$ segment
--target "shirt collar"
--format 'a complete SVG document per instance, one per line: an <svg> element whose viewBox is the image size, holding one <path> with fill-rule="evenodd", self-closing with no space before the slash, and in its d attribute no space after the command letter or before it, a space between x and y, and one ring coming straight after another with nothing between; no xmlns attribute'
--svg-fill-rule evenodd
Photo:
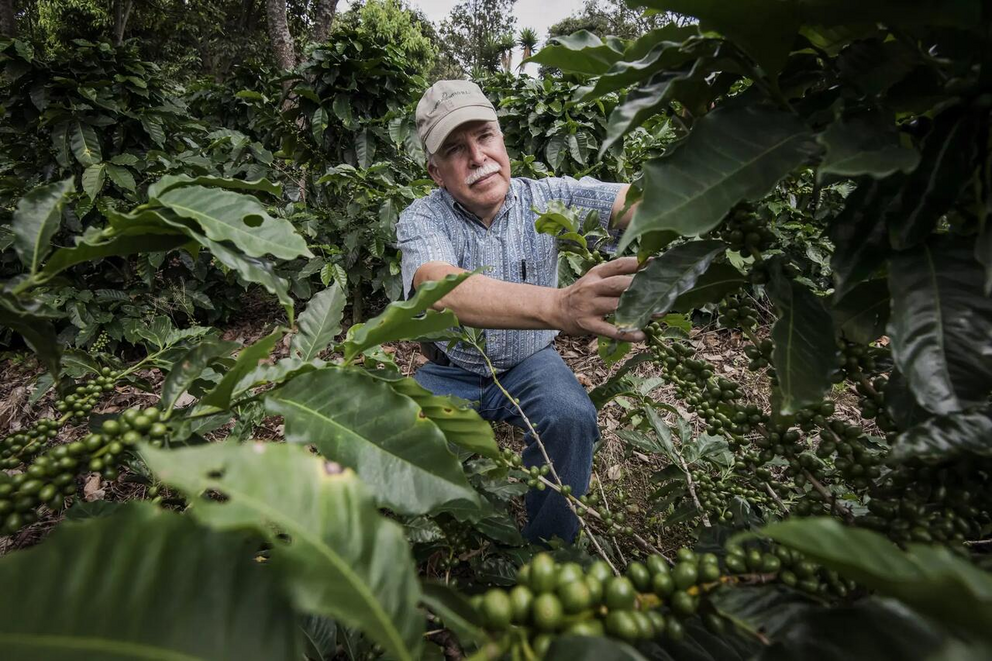
<svg viewBox="0 0 992 661"><path fill-rule="evenodd" d="M466 208L451 195L446 189L440 188L439 191L444 202L448 206L467 220L477 223L485 227L480 218ZM516 180L511 177L509 188L503 206L493 221L493 224L506 214L514 207L518 197L516 189Z"/></svg>

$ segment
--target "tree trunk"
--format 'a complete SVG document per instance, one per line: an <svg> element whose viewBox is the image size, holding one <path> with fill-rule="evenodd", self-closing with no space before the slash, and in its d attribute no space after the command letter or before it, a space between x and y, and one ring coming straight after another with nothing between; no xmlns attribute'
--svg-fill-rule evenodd
<svg viewBox="0 0 992 661"><path fill-rule="evenodd" d="M13 5L13 0L0 0L0 36L14 38L17 34L14 8Z"/></svg>
<svg viewBox="0 0 992 661"><path fill-rule="evenodd" d="M272 49L277 65L281 71L288 71L294 68L296 64L295 47L289 31L287 16L287 0L266 0L266 9L269 35Z"/></svg>
<svg viewBox="0 0 992 661"><path fill-rule="evenodd" d="M114 41L116 46L122 45L126 32L126 28L133 6L133 0L114 0Z"/></svg>
<svg viewBox="0 0 992 661"><path fill-rule="evenodd" d="M311 36L312 41L316 43L323 43L327 41L336 13L336 8L339 0L318 0L315 12L313 32Z"/></svg>

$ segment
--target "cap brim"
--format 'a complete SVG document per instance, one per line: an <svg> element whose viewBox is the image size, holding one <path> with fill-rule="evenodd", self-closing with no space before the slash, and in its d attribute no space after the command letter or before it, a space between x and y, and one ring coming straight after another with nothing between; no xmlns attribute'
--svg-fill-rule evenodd
<svg viewBox="0 0 992 661"><path fill-rule="evenodd" d="M425 145L430 154L436 154L444 141L453 130L462 124L472 121L499 121L496 113L491 106L473 105L475 106L466 106L453 111L440 120L431 130L426 138Z"/></svg>

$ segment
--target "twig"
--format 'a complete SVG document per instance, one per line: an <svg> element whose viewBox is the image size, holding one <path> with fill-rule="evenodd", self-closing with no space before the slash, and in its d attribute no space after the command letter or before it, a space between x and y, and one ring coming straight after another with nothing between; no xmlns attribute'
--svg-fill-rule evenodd
<svg viewBox="0 0 992 661"><path fill-rule="evenodd" d="M835 512L843 518L849 523L853 522L854 518L852 513L848 508L844 507L838 503L835 495L825 488L823 484L818 481L807 469L803 469L803 473L814 489L820 493L827 501Z"/></svg>
<svg viewBox="0 0 992 661"><path fill-rule="evenodd" d="M971 540L962 542L966 545L971 546L980 546L985 545L992 544L992 539L986 539L984 540Z"/></svg>
<svg viewBox="0 0 992 661"><path fill-rule="evenodd" d="M609 505L609 503L600 480L598 484L600 495L608 514L612 515ZM615 535L611 535L611 539L616 550L623 564L626 566L627 562L622 551L617 543Z"/></svg>
<svg viewBox="0 0 992 661"><path fill-rule="evenodd" d="M702 506L697 496L694 483L692 479L691 474L685 461L680 452L676 450L674 453L679 460L682 469L686 476L688 489L696 508L700 513L701 520L706 528L712 527L705 510Z"/></svg>
<svg viewBox="0 0 992 661"><path fill-rule="evenodd" d="M506 398L514 405L527 427L543 456L551 474L556 481L550 484L560 495L563 484L536 429L525 413L517 400L507 391L499 380L492 364L486 353L476 344L472 343L486 361L494 382ZM567 504L592 542L597 551L604 561L608 564L615 574L620 574L592 533L584 519L577 510L573 498L564 497ZM549 481L541 477L543 482L547 484Z"/></svg>
<svg viewBox="0 0 992 661"><path fill-rule="evenodd" d="M788 513L788 509L768 482L764 482L764 487L768 493L783 512Z"/></svg>

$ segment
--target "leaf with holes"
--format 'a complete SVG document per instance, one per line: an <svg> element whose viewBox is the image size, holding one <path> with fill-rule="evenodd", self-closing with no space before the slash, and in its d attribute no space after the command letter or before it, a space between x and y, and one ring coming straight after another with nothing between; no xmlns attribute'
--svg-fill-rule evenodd
<svg viewBox="0 0 992 661"><path fill-rule="evenodd" d="M383 646L392 658L408 660L417 659L424 622L417 606L421 592L412 557L400 526L379 513L368 490L351 471L339 472L299 446L253 442L245 445L222 444L168 451L142 446L142 456L159 479L189 495L191 515L204 524L223 530L253 529L271 542L271 564L285 575L292 596L301 611L329 616L359 629ZM207 490L225 495L223 503L198 496ZM274 475L293 476L286 480L273 479Z"/></svg>
<svg viewBox="0 0 992 661"><path fill-rule="evenodd" d="M158 197L158 201L182 217L194 221L213 242L229 241L250 257L260 258L267 254L287 260L302 256L312 256L303 239L288 220L270 216L264 207L252 196L196 185L188 185L166 191Z"/></svg>

